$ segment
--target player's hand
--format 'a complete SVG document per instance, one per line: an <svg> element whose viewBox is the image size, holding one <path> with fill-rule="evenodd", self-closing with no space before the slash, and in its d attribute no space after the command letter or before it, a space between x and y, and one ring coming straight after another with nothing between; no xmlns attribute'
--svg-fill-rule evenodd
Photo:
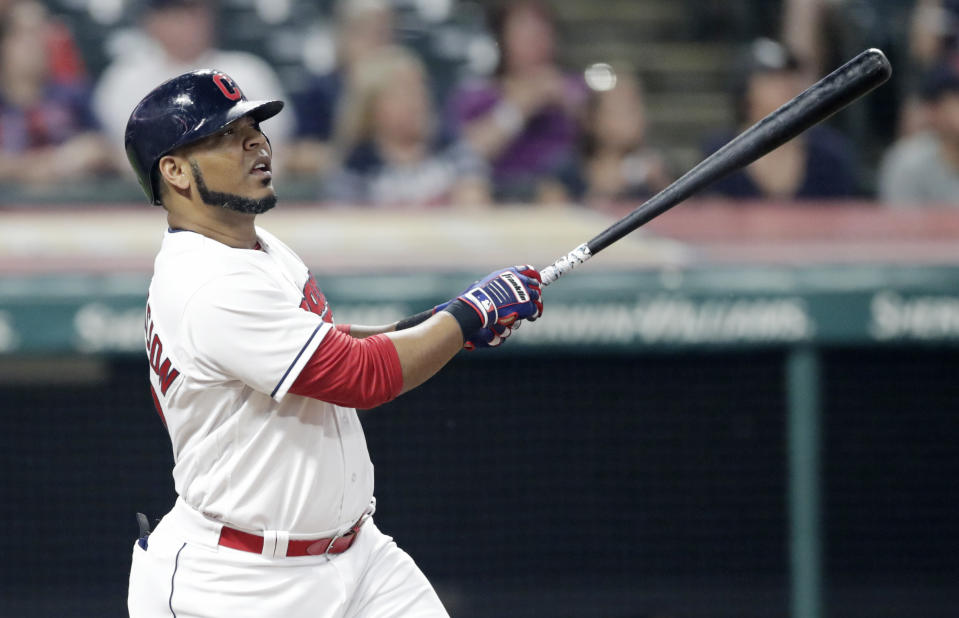
<svg viewBox="0 0 959 618"><path fill-rule="evenodd" d="M474 283L455 299L467 304L475 311L481 320L480 329L491 329L495 326L500 327L510 327L519 320L534 321L542 315L543 309L541 298L541 276L532 266L524 265L495 271L486 277Z"/></svg>
<svg viewBox="0 0 959 618"><path fill-rule="evenodd" d="M465 337L464 348L468 350L500 346L523 320L533 321L542 315L543 307L541 296L541 276L532 266L524 265L496 271L469 286L459 297L436 306L429 312L423 312L423 316L433 315L447 309L459 321Z"/></svg>
<svg viewBox="0 0 959 618"><path fill-rule="evenodd" d="M484 348L498 347L508 338L514 329L519 327L520 322L515 322L513 326L509 327L499 325L495 325L491 328L482 328L464 342L464 348L468 351ZM424 319L441 311L447 307L453 300L442 303L436 306L430 311L423 314Z"/></svg>
<svg viewBox="0 0 959 618"><path fill-rule="evenodd" d="M521 322L514 322L513 326L494 325L493 327L481 329L464 343L464 348L468 351L473 351L478 349L498 347L503 344L508 337L512 334L513 330L518 328Z"/></svg>

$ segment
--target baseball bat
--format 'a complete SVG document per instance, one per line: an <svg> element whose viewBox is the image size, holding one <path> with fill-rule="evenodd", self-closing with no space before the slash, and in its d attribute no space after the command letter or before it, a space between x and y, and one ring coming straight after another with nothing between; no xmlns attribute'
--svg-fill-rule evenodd
<svg viewBox="0 0 959 618"><path fill-rule="evenodd" d="M891 75L891 65L881 50L873 48L864 51L749 128L627 215L541 271L543 286L548 285L573 268L689 197L701 189L736 170L746 166L830 116L885 82Z"/></svg>

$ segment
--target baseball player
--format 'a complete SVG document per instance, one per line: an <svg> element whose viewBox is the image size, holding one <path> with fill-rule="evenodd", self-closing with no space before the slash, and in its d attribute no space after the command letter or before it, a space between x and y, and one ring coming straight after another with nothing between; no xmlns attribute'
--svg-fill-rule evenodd
<svg viewBox="0 0 959 618"><path fill-rule="evenodd" d="M535 320L542 312L539 274L530 267L504 268L471 285L462 295L431 310L382 328L335 325L331 309L312 274L292 250L255 223L255 216L275 206L270 144L259 125L282 110L282 101L248 101L237 83L221 71L205 70L185 74L159 85L139 103L128 120L125 138L128 157L150 202L166 209L168 226L156 259L145 312L145 336L153 401L173 443L176 504L151 534L148 528L134 546L128 600L131 617L399 617L448 615L434 591L412 559L374 525L373 466L355 409L375 407L423 383L464 347L497 346L521 320Z"/></svg>

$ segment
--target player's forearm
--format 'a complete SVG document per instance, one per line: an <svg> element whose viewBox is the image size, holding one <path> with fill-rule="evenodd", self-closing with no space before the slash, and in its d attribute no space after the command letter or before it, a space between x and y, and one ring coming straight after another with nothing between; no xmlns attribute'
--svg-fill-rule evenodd
<svg viewBox="0 0 959 618"><path fill-rule="evenodd" d="M452 359L462 348L464 343L462 330L456 319L448 313L440 312L421 324L403 330L387 333L396 348L402 369L404 393L418 386L431 377Z"/></svg>

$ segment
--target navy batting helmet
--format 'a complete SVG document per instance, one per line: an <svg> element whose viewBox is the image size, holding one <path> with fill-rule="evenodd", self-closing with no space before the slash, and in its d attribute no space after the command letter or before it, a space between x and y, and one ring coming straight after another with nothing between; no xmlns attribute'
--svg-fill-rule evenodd
<svg viewBox="0 0 959 618"><path fill-rule="evenodd" d="M244 116L251 116L255 121L260 122L277 114L285 106L282 101L249 101L231 78L223 72L208 69L190 72L164 82L144 97L133 111L128 121L125 134L126 154L151 204L161 205L158 165L159 160L176 149L212 135L230 123Z"/></svg>

